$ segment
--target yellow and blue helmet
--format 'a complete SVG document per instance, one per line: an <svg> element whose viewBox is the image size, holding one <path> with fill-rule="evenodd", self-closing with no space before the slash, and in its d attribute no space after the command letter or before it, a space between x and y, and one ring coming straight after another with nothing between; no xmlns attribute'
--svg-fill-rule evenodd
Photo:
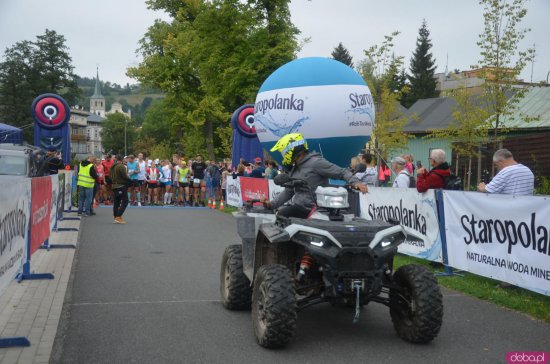
<svg viewBox="0 0 550 364"><path fill-rule="evenodd" d="M299 133L291 133L285 135L278 140L274 147L270 150L271 152L278 151L280 152L283 158L282 162L284 167L290 168L294 163L295 159L299 153L303 151L308 150L307 142L303 135Z"/></svg>

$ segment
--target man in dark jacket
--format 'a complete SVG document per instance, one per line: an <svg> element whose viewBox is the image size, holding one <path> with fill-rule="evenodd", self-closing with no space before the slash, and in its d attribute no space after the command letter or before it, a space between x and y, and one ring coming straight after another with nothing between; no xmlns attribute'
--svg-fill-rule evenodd
<svg viewBox="0 0 550 364"><path fill-rule="evenodd" d="M429 161L432 168L429 172L423 167L420 167L417 171L417 184L416 182L417 191L422 193L427 191L429 189L439 189L445 187L446 179L451 173L449 165L445 160L445 151L441 149L433 149L431 151Z"/></svg>
<svg viewBox="0 0 550 364"><path fill-rule="evenodd" d="M57 157L57 151L55 147L53 146L49 146L47 150L46 157L46 162L48 163L49 175L58 174L58 170L66 168L65 167L65 165L61 159Z"/></svg>
<svg viewBox="0 0 550 364"><path fill-rule="evenodd" d="M301 134L295 133L284 135L270 151L280 151L283 156L283 164L288 171L290 177L307 181L309 187L303 187L287 188L273 200L264 202L268 208L279 209L278 214L282 216L305 218L309 215L316 204L315 197L315 191L318 186L327 186L329 178L344 180L364 193L368 192L367 185L361 182L348 170L333 164L323 158L317 153L309 153L306 141ZM279 208L279 207L294 197L293 204Z"/></svg>
<svg viewBox="0 0 550 364"><path fill-rule="evenodd" d="M111 167L110 174L112 180L113 204L114 224L126 224L126 222L122 216L128 204L128 186L132 184L132 180L128 176L125 165L123 163L124 157L121 155L116 155L116 163Z"/></svg>

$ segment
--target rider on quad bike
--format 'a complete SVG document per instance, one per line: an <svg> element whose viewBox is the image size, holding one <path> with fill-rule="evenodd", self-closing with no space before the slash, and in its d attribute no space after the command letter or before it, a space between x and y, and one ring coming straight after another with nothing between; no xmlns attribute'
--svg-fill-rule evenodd
<svg viewBox="0 0 550 364"><path fill-rule="evenodd" d="M345 180L348 184L364 193L368 192L367 185L361 182L348 170L333 164L322 157L317 153L310 153L306 139L299 133L290 133L282 137L271 150L271 152L278 151L282 154L283 160L283 165L289 172L289 177L306 181L306 186L290 188L288 187L272 201L264 201L264 205L270 209L278 209L279 216L305 218L309 216L316 204L315 198L311 192L316 190L318 186L327 187L329 178ZM294 196L293 205L280 207L286 202L292 198Z"/></svg>

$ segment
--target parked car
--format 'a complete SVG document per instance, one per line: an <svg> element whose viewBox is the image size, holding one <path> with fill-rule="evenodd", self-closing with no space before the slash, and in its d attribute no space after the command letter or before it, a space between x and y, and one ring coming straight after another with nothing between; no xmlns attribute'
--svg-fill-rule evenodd
<svg viewBox="0 0 550 364"><path fill-rule="evenodd" d="M30 145L4 144L6 143L0 145L0 175L7 175L29 177L41 176L47 173L47 169L41 168L44 164L44 154L41 149Z"/></svg>

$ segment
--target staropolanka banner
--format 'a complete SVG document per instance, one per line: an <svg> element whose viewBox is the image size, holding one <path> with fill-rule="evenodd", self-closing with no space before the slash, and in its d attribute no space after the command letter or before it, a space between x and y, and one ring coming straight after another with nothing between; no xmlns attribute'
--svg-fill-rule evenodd
<svg viewBox="0 0 550 364"><path fill-rule="evenodd" d="M542 196L520 196L484 194L473 192L446 191L443 193L444 199L445 221L449 262L451 266L477 274L513 284L546 295L550 295L550 198Z"/></svg>
<svg viewBox="0 0 550 364"><path fill-rule="evenodd" d="M427 260L441 262L441 240L438 220L436 199L434 190L429 190L425 193L418 193L414 188L383 188L369 187L369 194L360 194L360 201L361 217L370 220L381 220L388 221L392 219L397 220L403 225L414 230L424 236L424 241L406 241L399 246L398 251L401 253Z"/></svg>
<svg viewBox="0 0 550 364"><path fill-rule="evenodd" d="M29 211L30 207L31 189L31 183L30 179L22 178L0 177L0 283L0 296L20 270L25 260L26 255L30 217Z"/></svg>

